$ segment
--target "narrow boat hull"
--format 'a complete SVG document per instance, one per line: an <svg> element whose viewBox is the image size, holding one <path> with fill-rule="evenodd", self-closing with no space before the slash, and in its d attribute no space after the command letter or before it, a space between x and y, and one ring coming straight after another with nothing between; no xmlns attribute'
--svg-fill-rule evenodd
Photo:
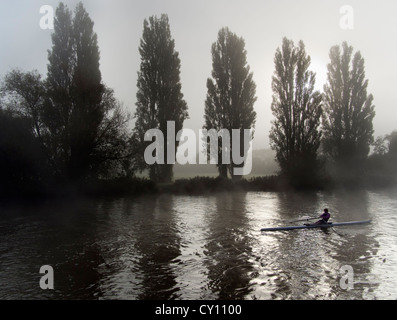
<svg viewBox="0 0 397 320"><path fill-rule="evenodd" d="M363 220L361 221L354 221L346 222L332 223L332 222L325 224L317 224L298 226L277 227L269 228L262 228L261 231L286 231L298 229L302 229L321 228L326 228L338 226L358 225L362 224L366 224L371 222L371 220Z"/></svg>

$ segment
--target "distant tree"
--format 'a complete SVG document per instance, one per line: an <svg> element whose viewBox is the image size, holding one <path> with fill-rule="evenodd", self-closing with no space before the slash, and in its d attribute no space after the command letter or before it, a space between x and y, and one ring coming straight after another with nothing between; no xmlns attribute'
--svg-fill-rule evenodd
<svg viewBox="0 0 397 320"><path fill-rule="evenodd" d="M392 133L383 136L377 137L373 145L374 149L372 154L368 158L365 164L366 180L370 185L381 186L389 186L397 184L397 131L393 131Z"/></svg>
<svg viewBox="0 0 397 320"><path fill-rule="evenodd" d="M386 136L386 140L388 141L388 156L393 160L397 160L397 129L390 134ZM395 164L395 167L397 167L397 161Z"/></svg>
<svg viewBox="0 0 397 320"><path fill-rule="evenodd" d="M284 37L281 49L277 48L274 60L275 70L272 81L273 97L271 108L274 118L270 134L271 148L276 151L276 158L284 175L289 179L292 184L300 185L312 182L318 168L317 152L321 141L320 125L322 112L322 97L319 91L315 91L315 72L309 71L310 57L306 54L304 44L301 40L296 47L293 42Z"/></svg>
<svg viewBox="0 0 397 320"><path fill-rule="evenodd" d="M233 169L241 165L234 164L232 154L232 129L240 129L241 134L240 139L240 152L249 146L244 146L243 129L254 129L256 118L256 113L254 110L254 105L256 101L256 86L253 80L253 75L247 62L247 53L245 49L245 43L244 39L231 32L228 28L223 28L219 31L217 42L213 43L212 48L212 78L208 78L207 83L207 95L205 103L205 120L204 129L210 130L214 129L218 132L223 129L228 130L230 139L230 147L228 151L223 144L225 143L221 137L214 137L218 140L218 146L217 155L218 161L217 165L220 176L226 178L229 172L234 178ZM225 149L230 155L230 164L222 162L222 150ZM210 156L211 149L207 148Z"/></svg>
<svg viewBox="0 0 397 320"><path fill-rule="evenodd" d="M364 60L359 51L353 55L353 48L345 42L342 45L342 49L338 46L332 47L330 51L330 62L328 65L328 80L324 87L324 110L323 125L324 139L323 141L325 153L336 163L337 167L343 175L348 174L361 174L360 169L369 152L371 143L374 141L373 134L373 126L372 122L375 115L374 106L372 105L373 95L367 93L368 80L365 79Z"/></svg>
<svg viewBox="0 0 397 320"><path fill-rule="evenodd" d="M374 148L374 150L373 154L381 156L384 156L387 152L387 146L385 145L385 141L386 141L385 137L378 136L380 137L377 137L373 144Z"/></svg>
<svg viewBox="0 0 397 320"><path fill-rule="evenodd" d="M149 169L150 178L154 181L161 182L170 182L173 176L173 164L168 164L165 158L165 164L156 164L149 165L144 162L143 156L145 147L151 142L144 142L145 132L150 129L159 129L163 132L165 141L167 141L167 121L174 121L175 125L175 133L182 129L184 120L188 118L187 104L184 99L181 91L180 74L180 61L178 52L175 49L175 42L171 35L168 16L164 14L159 18L153 16L144 20L143 32L139 49L141 60L140 70L138 73L137 88L138 86L135 118L136 120L133 139L136 144L135 148L137 157L140 157L135 161L139 164L141 169ZM169 148L165 142L164 147L164 155L166 156Z"/></svg>
<svg viewBox="0 0 397 320"><path fill-rule="evenodd" d="M391 133L391 134L387 136L388 142L388 150L387 159L389 163L390 169L390 175L395 178L394 179L394 183L397 184L397 132L396 130Z"/></svg>

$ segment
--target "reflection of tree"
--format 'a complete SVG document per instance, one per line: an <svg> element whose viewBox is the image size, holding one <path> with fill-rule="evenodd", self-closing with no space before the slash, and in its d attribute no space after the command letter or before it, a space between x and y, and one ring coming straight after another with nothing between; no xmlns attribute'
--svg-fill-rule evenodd
<svg viewBox="0 0 397 320"><path fill-rule="evenodd" d="M249 260L252 248L252 241L247 234L249 227L249 220L246 214L246 193L233 193L231 194L220 194L216 195L216 211L207 217L209 233L205 253L206 257L204 262L208 270L208 286L211 291L218 295L218 299L240 299L245 297L249 294L250 272L253 271L253 267Z"/></svg>
<svg viewBox="0 0 397 320"><path fill-rule="evenodd" d="M40 206L18 207L11 215L16 218L7 221L7 230L13 231L6 234L7 242L0 235L0 240L8 246L0 246L0 271L8 264L18 266L15 272L7 272L7 278L4 284L5 288L13 288L6 297L17 298L82 299L111 298L158 299L171 299L176 297L177 285L176 278L171 263L180 253L180 238L174 216L174 199L163 196L130 200L90 202L70 202L66 204L62 202ZM55 291L41 290L38 283L40 277L39 267L49 263L54 269ZM29 215L34 211L34 216Z"/></svg>
<svg viewBox="0 0 397 320"><path fill-rule="evenodd" d="M388 215L378 216L372 225L336 229L341 236L330 230L300 230L260 235L261 243L250 236L253 222L248 209L252 203L248 203L244 193L229 193L203 198L203 203L195 204L195 199L188 198L187 205L205 208L197 219L190 211L189 218L197 222L193 227L203 224L198 228L188 228L186 237L180 233L186 218L179 215L178 202L174 197L148 197L129 199L44 204L1 208L0 231L0 297L7 299L41 298L58 299L126 298L139 299L172 299L192 295L192 286L196 286L194 294L200 290L201 298L242 299L254 294L259 298L290 299L360 299L377 295L391 277L380 273L389 271L388 267L393 259L388 256L386 264L378 261L393 250L393 226ZM331 194L279 194L274 210L276 215L285 220L292 218L291 209L295 208L298 213L311 211L313 207L322 207L325 201L333 211L335 220L364 219L375 210L392 212L395 197L388 195L394 201L383 204L378 194L369 199L367 192L349 194L335 192ZM55 291L41 290L38 285L40 265L49 264L55 269ZM340 286L340 268L346 264L354 269L354 290L345 291ZM262 284L253 284L255 278ZM377 270L377 260L382 266ZM186 249L185 244L194 244Z"/></svg>
<svg viewBox="0 0 397 320"><path fill-rule="evenodd" d="M337 242L333 243L332 249L333 249L334 266L336 270L333 271L339 279L334 283L333 292L338 298L350 298L362 299L363 292L367 284L368 279L363 279L371 274L372 266L371 258L376 255L379 246L378 241L367 232L368 229L364 231L353 228L351 230L342 229L339 231L343 232L343 237L339 237ZM338 192L334 194L333 204L338 211L340 220L362 220L370 218L368 192L363 190L359 191L342 192ZM341 276L339 273L340 268L345 265L352 266L354 273L354 290L345 291L339 285L339 280ZM376 283L372 281L371 286L372 290L376 287ZM370 228L369 225L364 228Z"/></svg>
<svg viewBox="0 0 397 320"><path fill-rule="evenodd" d="M160 197L150 197L131 202L126 200L121 210L120 220L115 223L118 227L121 236L124 240L122 246L122 253L118 252L111 260L116 259L121 259L120 255L124 256L113 276L116 281L120 281L119 277L123 279L122 287L130 286L131 291L126 293L129 298L133 292L134 294L133 298L144 299L168 299L175 298L174 294L176 282L172 267L170 265L171 261L180 255L180 238L176 229L173 215L174 211L174 202L172 196L164 196Z"/></svg>
<svg viewBox="0 0 397 320"><path fill-rule="evenodd" d="M12 299L95 299L100 293L99 283L101 275L97 272L96 267L102 260L99 248L94 242L95 228L91 228L95 212L89 202L70 201L67 205L62 202L39 204L18 205L14 207L2 208L2 214L10 214L9 218L1 224L7 227L7 233L4 238L0 236L0 273L7 276L4 280L0 277L2 285L1 291L7 293L5 297L0 294L3 298ZM53 267L54 273L54 290L41 290L39 286L40 275L39 270L42 265L49 265ZM12 271L7 270L7 265L12 265Z"/></svg>
<svg viewBox="0 0 397 320"><path fill-rule="evenodd" d="M289 220L293 220L298 219L303 216L315 216L320 214L318 206L318 194L314 192L284 192L282 193L277 193L278 201L279 204L278 213L281 219Z"/></svg>
<svg viewBox="0 0 397 320"><path fill-rule="evenodd" d="M173 196L164 195L104 202L98 209L99 220L98 225L98 236L104 261L98 268L101 274L101 287L104 298L141 299L173 299L177 297L178 288L173 265L174 259L181 254L180 247L181 238L176 222L174 200Z"/></svg>
<svg viewBox="0 0 397 320"><path fill-rule="evenodd" d="M268 281L272 287L271 297L275 299L286 299L290 298L297 299L301 298L309 291L311 287L316 285L315 275L311 273L313 256L319 251L315 241L310 241L306 232L302 232L291 232L278 235L277 250L273 250L271 257L264 257L263 266L267 269ZM318 197L316 193L294 193L278 193L278 205L277 212L284 223L291 220L298 219L303 216L315 216L317 212L318 201Z"/></svg>
<svg viewBox="0 0 397 320"><path fill-rule="evenodd" d="M96 205L90 201L77 201L66 205L62 202L46 208L46 213L48 228L43 234L41 246L44 252L51 252L52 257L49 258L49 265L54 261L54 265L55 291L59 292L62 299L95 299L101 295L100 284L101 275L96 268L103 260L100 248L95 241L96 237L96 228L92 227L96 219ZM58 212L55 216L53 212Z"/></svg>
<svg viewBox="0 0 397 320"><path fill-rule="evenodd" d="M134 220L139 224L135 226L136 235L132 235L136 238L135 255L139 256L138 268L142 273L141 292L138 299L162 299L162 300L174 298L177 290L176 283L176 276L170 264L175 258L181 254L180 247L180 236L177 229L175 220L173 216L174 212L174 204L173 197L168 195L148 200L155 200L144 202L144 210L135 211L134 213L140 215L139 219Z"/></svg>
<svg viewBox="0 0 397 320"><path fill-rule="evenodd" d="M369 219L370 216L368 210L368 195L367 191L362 190L358 190L346 192L342 190L334 192L332 200L333 211L338 214L338 220L364 220Z"/></svg>

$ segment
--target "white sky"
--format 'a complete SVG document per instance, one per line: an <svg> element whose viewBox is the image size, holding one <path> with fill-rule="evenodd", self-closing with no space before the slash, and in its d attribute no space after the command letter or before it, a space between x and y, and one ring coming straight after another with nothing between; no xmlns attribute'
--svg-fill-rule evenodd
<svg viewBox="0 0 397 320"><path fill-rule="evenodd" d="M366 76L369 80L368 93L373 93L376 113L374 121L375 136L387 134L397 128L397 101L396 88L397 60L397 0L360 1L346 0L230 0L84 0L84 5L95 25L93 30L97 33L101 55L101 69L103 80L107 85L115 90L117 98L121 100L131 113L135 111L136 80L140 62L138 49L143 27L143 20L152 15L168 14L172 33L181 61L181 75L182 89L189 108L190 117L183 126L198 131L203 125L204 102L206 94L206 81L211 73L211 44L216 41L219 29L226 26L233 32L245 39L248 61L257 86L257 101L255 108L257 115L254 148L268 147L268 135L273 117L270 110L271 98L271 78L274 71L273 60L276 48L280 46L284 36L297 42L302 39L312 60L311 69L317 73L317 86L320 90L325 82L329 48L346 41L362 54L365 60ZM51 48L51 30L42 30L38 24L42 16L39 11L42 5L51 5L55 9L60 2L53 0L0 0L0 78L15 67L25 71L36 69L45 77L47 69L47 50ZM350 5L353 10L354 24L352 30L345 30L340 27L341 14L339 9L344 5ZM78 1L63 1L73 11Z"/></svg>

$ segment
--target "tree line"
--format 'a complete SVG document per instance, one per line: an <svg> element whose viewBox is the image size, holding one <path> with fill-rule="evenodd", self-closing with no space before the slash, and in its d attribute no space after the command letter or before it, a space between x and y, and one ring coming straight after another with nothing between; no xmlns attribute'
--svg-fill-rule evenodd
<svg viewBox="0 0 397 320"><path fill-rule="evenodd" d="M138 172L147 171L151 181L163 183L173 180L173 164L146 164L143 158L144 151L150 142L144 140L146 130L158 127L165 135L168 121L174 121L176 131L182 130L184 121L189 117L187 104L184 99L180 77L181 62L172 37L168 16L164 14L159 17L154 16L144 20L143 31L139 47L141 62L137 77L136 110L134 114L135 126L131 131L129 125L132 118L110 88L103 82L100 69L100 54L93 22L82 4L78 4L73 12L61 2L56 10L51 48L48 52L47 74L45 79L36 71L26 72L15 69L4 76L0 89L0 194L15 188L20 190L62 185L83 185L88 181L109 180L122 177L131 178ZM374 142L372 121L375 115L372 95L367 93L368 81L365 77L364 60L359 51L353 54L353 48L346 43L331 48L327 82L322 93L315 89L316 74L310 70L310 59L301 40L296 46L291 40L284 38L274 57L275 70L272 80L273 94L271 108L274 117L269 137L281 170L280 175L293 186L315 185L327 176L356 179L368 168L368 154ZM204 106L204 129L254 129L256 118L254 107L256 100L256 85L248 63L244 39L226 28L222 28L212 46L212 72L207 81L207 94ZM376 140L374 154L378 157L372 163L372 169L376 163L390 162L395 154L395 132L389 136ZM217 165L220 178L233 177L234 163L225 164L219 161ZM222 137L219 136L218 153L218 159L222 159ZM163 153L169 152L165 143ZM395 166L387 165L394 171ZM208 157L212 156L208 147Z"/></svg>

